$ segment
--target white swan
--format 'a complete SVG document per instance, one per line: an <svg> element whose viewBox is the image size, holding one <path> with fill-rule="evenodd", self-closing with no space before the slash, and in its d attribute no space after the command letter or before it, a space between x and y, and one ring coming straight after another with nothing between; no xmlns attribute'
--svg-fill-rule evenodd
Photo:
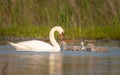
<svg viewBox="0 0 120 75"><path fill-rule="evenodd" d="M36 40L26 41L17 43L7 42L14 47L15 48L17 49L15 50L24 51L31 51L44 52L59 52L61 50L59 45L56 41L54 36L54 32L56 31L60 34L64 33L64 31L60 26L56 26L52 28L49 34L49 38L52 45L51 45L48 43L41 41Z"/></svg>

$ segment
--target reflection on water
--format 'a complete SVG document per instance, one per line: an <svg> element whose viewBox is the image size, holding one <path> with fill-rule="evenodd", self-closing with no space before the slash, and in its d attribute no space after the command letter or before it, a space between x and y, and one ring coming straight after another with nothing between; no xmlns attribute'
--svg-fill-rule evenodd
<svg viewBox="0 0 120 75"><path fill-rule="evenodd" d="M101 57L103 58L95 57L73 57L68 59L67 59L65 63L64 64L65 68L63 73L66 75L81 75L79 74L86 75L96 75L97 72L97 75L119 75L120 73L120 58L111 58L107 57L109 58Z"/></svg>
<svg viewBox="0 0 120 75"><path fill-rule="evenodd" d="M110 52L106 53L96 52L85 52L65 51L57 53L49 53L31 52L19 52L12 50L0 50L0 75L82 75L80 74L87 75L119 75L120 73L120 49L119 47L115 48L109 48Z"/></svg>
<svg viewBox="0 0 120 75"><path fill-rule="evenodd" d="M23 54L17 54L19 55L13 54L0 54L0 69L1 73L0 75L28 75L26 74L31 75L57 75L55 74L60 75L62 75L62 55L61 53L57 54L53 54L45 53L43 54L39 54L41 55L35 54L29 54L31 55L27 54L29 55L25 54L27 55Z"/></svg>
<svg viewBox="0 0 120 75"><path fill-rule="evenodd" d="M50 54L49 59L49 75L62 75L62 54L61 53L59 54Z"/></svg>

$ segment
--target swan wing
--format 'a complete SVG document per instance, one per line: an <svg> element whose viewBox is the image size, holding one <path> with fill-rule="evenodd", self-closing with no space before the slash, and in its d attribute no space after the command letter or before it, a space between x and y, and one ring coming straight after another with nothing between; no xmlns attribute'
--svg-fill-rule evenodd
<svg viewBox="0 0 120 75"><path fill-rule="evenodd" d="M27 41L21 42L14 44L16 43L12 43L13 45L11 46L15 45L13 46L17 49L21 49L20 48L24 51L38 51L42 52L40 51L45 52L56 52L57 50L57 49L53 47L53 46L48 43L42 41L34 40L30 40L32 41Z"/></svg>

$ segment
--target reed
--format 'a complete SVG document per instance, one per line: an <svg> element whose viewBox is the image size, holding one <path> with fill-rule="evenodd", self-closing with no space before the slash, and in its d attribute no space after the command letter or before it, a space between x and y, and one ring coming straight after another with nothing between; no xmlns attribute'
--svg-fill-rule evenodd
<svg viewBox="0 0 120 75"><path fill-rule="evenodd" d="M111 26L103 27L96 26L94 27L80 27L66 26L67 27L63 26L62 26L65 31L65 39L120 39L120 26L115 26L113 27L114 26L109 27ZM48 39L50 28L51 30L52 26L13 26L11 27L0 27L1 28L0 31L0 35L3 36L12 37L27 38L29 37L30 38L46 39ZM58 37L60 37L57 34L55 35Z"/></svg>
<svg viewBox="0 0 120 75"><path fill-rule="evenodd" d="M48 35L50 28L56 25L59 25L63 27L66 33L64 34L66 34L65 38L68 39L82 39L80 38L89 39L120 39L120 30L119 32L120 26L120 3L119 5L120 1L118 0L1 0L0 3L0 36L6 36L25 37L29 37L44 38L48 38Z"/></svg>

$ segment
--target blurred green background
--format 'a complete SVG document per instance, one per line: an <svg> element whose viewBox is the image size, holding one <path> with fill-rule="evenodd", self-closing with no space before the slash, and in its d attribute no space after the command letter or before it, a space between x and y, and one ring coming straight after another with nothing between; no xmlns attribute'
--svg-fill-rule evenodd
<svg viewBox="0 0 120 75"><path fill-rule="evenodd" d="M31 38L39 38L48 39L49 32L51 28L52 27L58 25L62 26L64 28L65 32L65 39L115 39L119 40L120 38L120 0L0 0L0 39L3 40L3 37L8 37Z"/></svg>

